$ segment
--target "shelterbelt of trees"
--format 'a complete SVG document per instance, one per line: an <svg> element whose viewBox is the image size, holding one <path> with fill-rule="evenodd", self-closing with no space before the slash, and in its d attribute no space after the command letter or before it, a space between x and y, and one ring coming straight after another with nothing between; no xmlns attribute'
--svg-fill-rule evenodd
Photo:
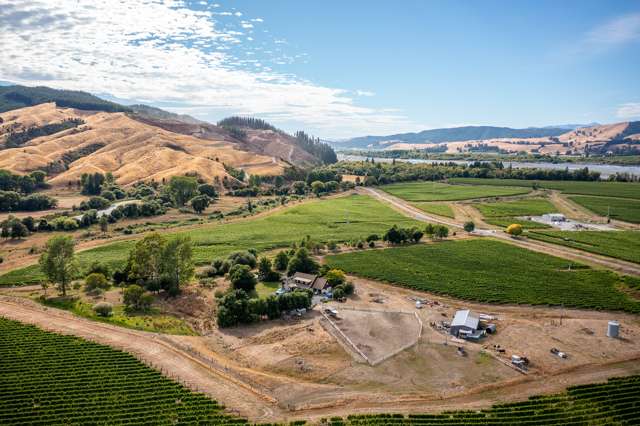
<svg viewBox="0 0 640 426"><path fill-rule="evenodd" d="M386 184L396 182L424 180L442 180L448 178L462 177L471 178L487 178L537 180L595 181L600 180L600 173L588 169L588 167L576 170L524 169L517 169L504 166L502 162L474 162L468 165L449 162L426 164L415 164L399 162L385 163L377 163L373 160L350 162L341 162L326 168L337 173L355 175L362 178L358 182L367 185ZM638 177L624 175L611 178L609 180L628 181L637 181Z"/></svg>

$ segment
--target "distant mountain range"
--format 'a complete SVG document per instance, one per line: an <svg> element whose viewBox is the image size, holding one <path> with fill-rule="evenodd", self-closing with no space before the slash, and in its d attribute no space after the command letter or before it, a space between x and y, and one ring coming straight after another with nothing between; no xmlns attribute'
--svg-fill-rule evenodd
<svg viewBox="0 0 640 426"><path fill-rule="evenodd" d="M368 136L332 143L338 149L383 150L422 150L426 153L446 153L450 154L473 153L515 154L520 153L555 155L611 154L620 155L640 155L640 121L615 123L602 125L598 124L586 126L571 124L540 128L515 129L502 127L476 126L429 130L416 133L409 133L386 136Z"/></svg>
<svg viewBox="0 0 640 426"><path fill-rule="evenodd" d="M332 143L335 149L385 149L391 144L399 143L414 144L436 144L452 142L509 138L525 138L554 137L583 126L581 125L567 124L549 127L534 127L519 129L505 127L483 126L469 126L450 128L432 129L419 132L406 133L383 136L365 136Z"/></svg>

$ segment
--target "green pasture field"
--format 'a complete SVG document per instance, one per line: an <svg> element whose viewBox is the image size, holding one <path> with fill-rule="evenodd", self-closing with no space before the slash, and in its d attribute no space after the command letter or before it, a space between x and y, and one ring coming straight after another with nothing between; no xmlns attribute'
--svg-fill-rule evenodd
<svg viewBox="0 0 640 426"><path fill-rule="evenodd" d="M484 186L499 186L532 187L536 184L541 188L557 190L569 194L601 196L640 199L640 183L614 182L602 181L598 182L588 181L556 181L534 180L506 179L476 178L452 178L447 181L456 184L464 184Z"/></svg>
<svg viewBox="0 0 640 426"><path fill-rule="evenodd" d="M569 196L568 198L573 201L591 211L601 216L606 216L610 214L611 219L634 223L640 223L640 200L619 198L586 196Z"/></svg>
<svg viewBox="0 0 640 426"><path fill-rule="evenodd" d="M551 228L551 226L541 223L524 219L520 219L513 217L489 217L484 219L486 223L501 227L506 228L512 224L517 224L521 225L525 229L547 229Z"/></svg>
<svg viewBox="0 0 640 426"><path fill-rule="evenodd" d="M235 251L253 248L262 251L288 246L293 242L300 241L307 235L318 241L325 242L331 241L342 242L363 238L373 233L381 234L395 224L401 227L407 227L419 224L370 197L361 195L352 195L322 200L316 200L288 208L270 215L229 223L206 225L186 231L178 232L168 235L186 235L192 238L194 249L194 258L197 264L206 264L218 257L225 256ZM78 253L78 258L81 266L85 267L96 261L107 262L114 266L120 265L126 260L129 251L136 241L127 241L105 245ZM40 282L44 278L37 264L0 275L0 286L21 285Z"/></svg>
<svg viewBox="0 0 640 426"><path fill-rule="evenodd" d="M547 230L539 231L537 230L526 233L529 238L566 246L594 253L612 257L636 263L640 263L640 231L565 231Z"/></svg>
<svg viewBox="0 0 640 426"><path fill-rule="evenodd" d="M561 305L582 308L640 312L640 302L633 300L615 287L620 284L640 289L640 279L619 276L609 271L591 269L586 266L493 240L473 239L471 240L449 241L378 250L371 250L335 255L326 257L327 264L353 274L417 289L485 303L508 303L542 305Z"/></svg>
<svg viewBox="0 0 640 426"><path fill-rule="evenodd" d="M527 199L490 203L473 204L481 213L484 217L504 217L527 216L537 216L549 213L557 212L557 208L550 202L546 199L542 198L527 198Z"/></svg>
<svg viewBox="0 0 640 426"><path fill-rule="evenodd" d="M529 193L530 189L511 187L507 186L503 187L488 186L456 185L452 185L436 182L401 182L382 186L379 188L390 194L411 202L440 201L450 201L492 197L519 195Z"/></svg>
<svg viewBox="0 0 640 426"><path fill-rule="evenodd" d="M75 337L47 332L30 325L26 325L0 317L0 355L3 361L0 365L0 424L13 425L42 424L106 424L110 425L133 424L165 425L186 424L244 424L247 420L226 415L223 407L205 395L191 391L144 364L128 353Z"/></svg>
<svg viewBox="0 0 640 426"><path fill-rule="evenodd" d="M420 202L415 202L411 204L425 212L445 217L454 218L455 216L453 211L449 205L442 203Z"/></svg>

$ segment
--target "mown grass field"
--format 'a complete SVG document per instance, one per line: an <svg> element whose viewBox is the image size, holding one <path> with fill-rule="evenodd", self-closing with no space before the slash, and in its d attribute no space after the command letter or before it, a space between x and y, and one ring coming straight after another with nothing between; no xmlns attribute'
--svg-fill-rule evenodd
<svg viewBox="0 0 640 426"><path fill-rule="evenodd" d="M373 233L381 234L395 224L404 228L418 223L370 197L359 195L348 196L308 202L262 217L223 224L206 225L171 235L186 235L192 238L194 246L194 257L197 264L206 264L218 257L225 256L234 251L254 248L261 251L287 246L293 242L302 240L306 235L310 235L313 239L324 242L331 241L342 242L362 238ZM129 251L135 241L125 241L106 245L78 253L78 258L81 266L86 266L95 261L107 262L116 267L126 260ZM44 278L37 264L0 275L0 285L21 285L40 282Z"/></svg>
<svg viewBox="0 0 640 426"><path fill-rule="evenodd" d="M490 197L507 196L523 194L530 192L530 189L505 186L506 187L465 185L453 185L436 182L402 182L383 186L379 188L390 194L411 202L438 201L451 201Z"/></svg>
<svg viewBox="0 0 640 426"><path fill-rule="evenodd" d="M542 198L528 198L528 199L500 202L475 204L474 206L486 217L504 217L527 216L537 216L549 213L557 212L557 208L550 202L546 199Z"/></svg>
<svg viewBox="0 0 640 426"><path fill-rule="evenodd" d="M246 424L246 419L235 418L224 413L224 408L204 394L194 393L143 364L130 354L72 336L56 334L0 317L0 355L3 361L0 365L0 424L10 425L97 424L113 425L128 424L166 425L183 424Z"/></svg>
<svg viewBox="0 0 640 426"><path fill-rule="evenodd" d="M568 196L569 199L601 216L606 216L610 214L611 219L619 220L634 223L640 223L640 200L608 197L582 196Z"/></svg>
<svg viewBox="0 0 640 426"><path fill-rule="evenodd" d="M415 202L411 204L424 212L446 217L453 218L455 217L454 213L450 206L446 204L442 203L419 202Z"/></svg>
<svg viewBox="0 0 640 426"><path fill-rule="evenodd" d="M601 196L640 199L640 183L612 182L562 181L529 180L511 179L494 179L472 178L452 178L448 181L452 183L487 186L498 186L533 187L535 183L538 187L543 188L557 190L569 194Z"/></svg>
<svg viewBox="0 0 640 426"><path fill-rule="evenodd" d="M640 288L640 279L619 276L609 271L596 270L551 256L534 252L494 240L473 239L460 241L445 241L433 244L424 244L380 250L371 250L328 256L325 261L332 267L339 268L356 275L397 284L414 289L449 295L457 298L489 303L502 303L560 305L582 308L640 312L640 302L631 299L615 287L622 283L634 288Z"/></svg>
<svg viewBox="0 0 640 426"><path fill-rule="evenodd" d="M609 256L636 263L640 263L640 231L583 231L575 232L569 231L541 230L537 230L526 234L530 238L575 248L594 253Z"/></svg>

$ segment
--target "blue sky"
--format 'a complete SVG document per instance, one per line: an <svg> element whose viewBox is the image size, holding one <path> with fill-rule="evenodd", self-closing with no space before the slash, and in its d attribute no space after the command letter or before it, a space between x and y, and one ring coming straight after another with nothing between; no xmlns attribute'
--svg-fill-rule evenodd
<svg viewBox="0 0 640 426"><path fill-rule="evenodd" d="M127 102L144 102L212 121L233 113L260 116L287 130L304 129L327 139L371 134L383 134L462 125L498 125L521 127L567 123L612 122L640 118L640 1L405 1L394 4L380 1L211 1L133 0L100 4L88 1L0 0L0 43L10 60L0 62L0 80L90 91Z"/></svg>

